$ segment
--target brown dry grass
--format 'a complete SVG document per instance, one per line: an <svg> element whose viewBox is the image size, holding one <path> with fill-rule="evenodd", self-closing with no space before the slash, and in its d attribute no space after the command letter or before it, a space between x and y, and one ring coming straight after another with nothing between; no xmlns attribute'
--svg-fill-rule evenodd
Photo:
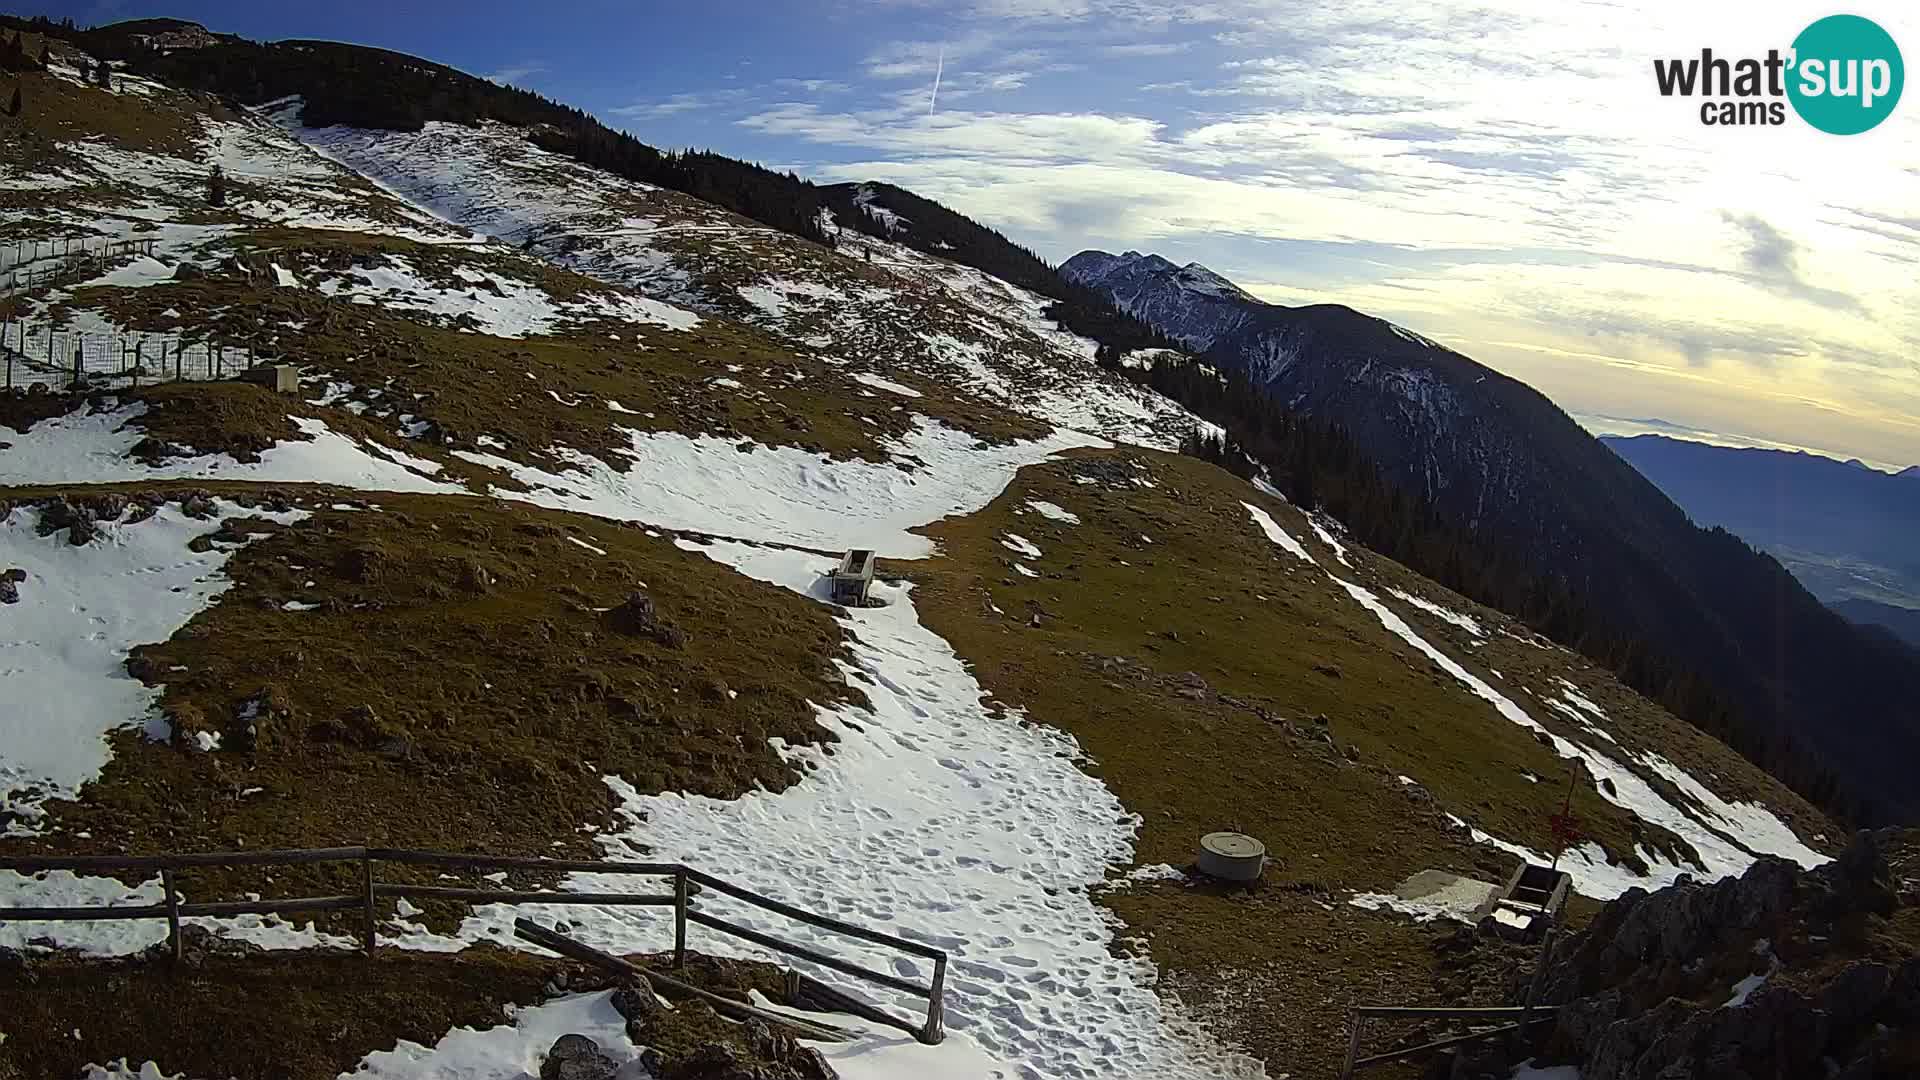
<svg viewBox="0 0 1920 1080"><path fill-rule="evenodd" d="M638 528L476 498L377 496L378 510L329 510L334 495L301 496L315 516L284 530L255 518L222 530L218 540L264 533L227 564L235 587L166 642L137 649L130 670L166 685L161 704L176 732L169 744L126 731L114 737L114 759L78 800L50 805L58 833L0 844L11 852L145 853L352 844L594 858L599 850L585 830L608 826L616 801L601 777L619 775L644 793L683 791L720 797L784 788L798 776L767 741L803 745L832 738L815 720L815 705L859 698L831 666L843 639L822 608L783 590L745 578ZM249 891L302 896L343 891L352 875L340 866L276 870L269 888L258 870L196 870L182 886L195 899L234 899ZM601 613L642 588L683 642L624 632ZM201 752L197 732L220 736L220 750ZM319 605L317 610L285 610L288 601ZM427 907L449 921L459 909Z"/></svg>
<svg viewBox="0 0 1920 1080"><path fill-rule="evenodd" d="M8 97L15 82L21 87L23 109L18 117L0 115L0 145L10 148L0 152L0 159L40 167L49 161L47 154L62 142L96 138L129 150L191 156L196 148L198 110L191 95L169 94L153 97L127 93L113 93L90 86L80 86L41 71L4 78ZM31 54L38 56L36 44Z"/></svg>
<svg viewBox="0 0 1920 1080"><path fill-rule="evenodd" d="M1037 437L1048 427L950 390L931 388L908 409L890 395L871 393L834 366L791 350L749 327L709 319L690 332L604 322L580 323L563 335L510 340L428 323L421 314L355 304L306 289L278 288L225 278L139 288L81 288L47 313L57 325L75 310L96 309L129 330L234 344L251 343L261 355L294 358L312 380L336 380L362 388L353 398L369 405L367 418L394 427L403 413L435 422L449 448L473 449L482 433L507 442L506 455L552 468L551 446L569 446L623 469L630 439L617 428L751 439L770 445L791 445L839 457L881 457L885 441L906 432L918 412L990 441ZM406 242L282 231L269 236L283 257L295 242L316 244L315 262L413 251ZM542 272L540 285L561 300L608 290L558 270ZM490 255L447 249L433 255L437 268L501 269ZM732 379L738 388L715 387L716 378ZM629 412L612 412L608 400L619 402Z"/></svg>
<svg viewBox="0 0 1920 1080"><path fill-rule="evenodd" d="M930 527L945 556L914 575L922 617L966 659L993 699L1072 733L1093 759L1087 767L1143 818L1137 860L1189 865L1200 834L1229 827L1263 838L1274 861L1262 886L1249 892L1161 883L1109 891L1105 902L1141 936L1171 991L1232 1007L1221 1032L1293 1076L1330 1075L1345 1047L1345 1008L1352 1003L1505 1003L1504 972L1527 959L1486 941L1447 950L1451 926L1418 927L1343 905L1348 891L1385 891L1414 871L1433 867L1500 882L1514 860L1470 839L1444 816L1451 810L1504 838L1547 851L1564 786L1524 779L1565 775L1556 756L1387 631L1318 570L1297 562L1261 535L1241 503L1261 504L1292 533L1313 543L1299 513L1196 460L1151 453L1093 452L1025 471L985 512ZM1574 804L1588 831L1616 853L1678 842L1608 804L1583 780ZM1361 568L1339 572L1382 593L1389 584L1437 595L1392 564L1355 551ZM1127 461L1159 486L1075 482L1085 472L1124 475ZM1028 498L1046 499L1080 516L1077 526L1021 511ZM1000 542L1009 531L1033 541L1045 554L1022 559ZM1490 679L1480 655L1448 642L1448 654ZM1398 781L1401 773L1419 776L1432 801ZM1598 907L1580 900L1570 918L1583 924ZM1013 568L1019 561L1043 575L1028 579Z"/></svg>
<svg viewBox="0 0 1920 1080"><path fill-rule="evenodd" d="M0 977L0 1080L77 1077L90 1064L156 1061L167 1075L262 1080L330 1080L354 1068L369 1053L394 1049L402 1039L430 1047L455 1028L485 1029L507 1022L506 1007L543 1003L562 985L575 993L607 987L604 975L569 961L483 945L454 955L379 950L374 956L334 951L274 952L192 949L182 968L154 956L105 961L55 956L34 959ZM690 955L678 978L742 1001L752 989L779 1001L785 981L772 965ZM737 1024L722 1024L703 1004L681 1003L652 1022L663 1053L716 1039L745 1047ZM671 957L658 954L630 957L644 966L666 970Z"/></svg>

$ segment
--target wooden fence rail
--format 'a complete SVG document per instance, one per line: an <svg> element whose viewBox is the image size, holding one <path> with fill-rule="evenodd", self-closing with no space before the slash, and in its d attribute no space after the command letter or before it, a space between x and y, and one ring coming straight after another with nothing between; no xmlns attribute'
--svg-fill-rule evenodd
<svg viewBox="0 0 1920 1080"><path fill-rule="evenodd" d="M924 1020L908 1021L874 1009L869 1017L908 1031L925 1044L939 1043L944 1036L944 987L948 955L931 946L800 909L678 863L566 860L366 847L326 848L128 856L94 855L0 857L0 870L33 873L55 870L101 872L160 872L164 897L161 904L47 907L0 907L0 923L166 919L170 954L177 961L182 958L182 918L326 911L363 910L363 947L370 955L377 943L378 901L384 898L452 899L476 903L672 907L675 921L674 967L684 967L689 922L882 986L929 999ZM266 900L185 903L176 881L176 872L201 867L280 866L356 862L362 867L362 885L354 894ZM933 961L932 981L924 986L694 910L695 902L707 889L826 931ZM420 885L377 881L373 870L377 862L449 868L611 874L672 879L672 892L654 893L533 891Z"/></svg>
<svg viewBox="0 0 1920 1080"><path fill-rule="evenodd" d="M1357 1006L1350 1009L1350 1042L1340 1080L1349 1080L1356 1071L1485 1039L1516 1034L1533 1025L1554 1020L1557 1014L1550 1007L1523 1005L1487 1007L1435 1007ZM1364 1023L1369 1019L1436 1019L1440 1017L1473 1021L1510 1021L1489 1028L1444 1038L1419 1045L1360 1057Z"/></svg>

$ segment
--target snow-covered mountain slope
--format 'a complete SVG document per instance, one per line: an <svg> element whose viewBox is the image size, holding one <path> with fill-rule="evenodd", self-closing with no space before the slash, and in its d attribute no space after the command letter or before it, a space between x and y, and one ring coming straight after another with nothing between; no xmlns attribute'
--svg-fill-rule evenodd
<svg viewBox="0 0 1920 1080"><path fill-rule="evenodd" d="M682 859L766 894L948 951L947 1042L934 1049L872 1031L829 1055L843 1076L1195 1077L1317 1074L1339 1051L1341 1011L1358 992L1444 993L1429 930L1356 903L1430 867L1496 881L1554 841L1548 822L1571 785L1584 839L1567 856L1584 897L1737 871L1767 853L1818 863L1830 825L1776 782L1587 664L1344 538L1343 530L1199 460L1109 442L1157 443L1194 420L1109 378L1018 289L932 257L846 235L836 254L534 151L503 127L299 131L336 160L204 100L136 83L117 94L72 86L71 116L96 117L13 164L49 176L106 149L145 158L34 195L34 215L94 235L167 240L4 302L45 334L225 336L300 370L299 393L116 369L80 393L46 370L42 392L0 395L0 570L0 671L0 751L5 854L204 850L354 843L579 857ZM315 1023L275 1028L281 1052L361 1074L519 1076L561 1023L591 1026L632 1072L639 1052L598 994L557 994L529 956L498 960L515 909L617 951L664 949L672 928L643 907L470 905L380 906L378 981L325 952L354 945L355 919L204 918L196 928L275 953L200 957L223 972L267 964ZM0 946L76 976L34 984L30 1027L0 1013L5 1053L52 1077L125 1058L168 1074L229 1075L239 1050L205 1033L261 1023L284 999L201 977L172 982L164 1028L146 1010L102 1008L85 957L134 957L166 932L151 920L0 927ZM1265 838L1274 857L1265 889L1227 894L1183 875L1197 835L1233 825ZM207 870L183 886L194 899L335 894L364 886L327 867ZM0 904L156 902L160 880L0 872ZM915 980L924 966L706 895L702 910ZM883 555L873 608L831 605L819 574L848 546ZM405 981L450 950L521 973L513 988ZM748 943L696 931L696 951L770 964L790 962ZM819 978L905 1013L920 1001L796 961ZM132 108L183 134L139 150L116 119ZM608 892L597 876L527 873L504 884ZM215 159L230 179L219 206L208 191Z"/></svg>
<svg viewBox="0 0 1920 1080"><path fill-rule="evenodd" d="M310 146L448 219L574 270L764 328L803 354L840 367L881 373L909 385L930 379L1032 417L1110 439L1172 449L1197 422L1178 406L1100 370L1093 362L1095 343L1062 330L1042 314L1046 299L962 265L847 230L833 230L839 242L833 251L675 192L618 178L532 145L525 131L505 125L428 124L419 132L297 127L297 105L289 103L275 114Z"/></svg>
<svg viewBox="0 0 1920 1080"><path fill-rule="evenodd" d="M1123 309L1196 352L1205 352L1218 340L1249 322L1251 315L1245 305L1261 303L1256 298L1197 262L1181 267L1160 256L1129 251L1119 256L1091 250L1078 253L1060 266L1061 274L1070 280L1101 291Z"/></svg>

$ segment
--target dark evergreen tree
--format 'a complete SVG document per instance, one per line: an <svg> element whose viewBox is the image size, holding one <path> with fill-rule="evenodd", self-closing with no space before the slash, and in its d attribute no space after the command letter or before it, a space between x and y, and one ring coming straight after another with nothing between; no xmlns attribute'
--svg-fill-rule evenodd
<svg viewBox="0 0 1920 1080"><path fill-rule="evenodd" d="M112 90L111 69L105 61L101 61L95 69L96 79L96 85L103 89Z"/></svg>
<svg viewBox="0 0 1920 1080"><path fill-rule="evenodd" d="M217 207L223 207L226 203L226 183L223 170L220 165L215 164L212 169L209 182L209 197L210 205Z"/></svg>
<svg viewBox="0 0 1920 1080"><path fill-rule="evenodd" d="M22 94L20 85L16 85L11 95L7 111L9 116L18 117L22 110Z"/></svg>

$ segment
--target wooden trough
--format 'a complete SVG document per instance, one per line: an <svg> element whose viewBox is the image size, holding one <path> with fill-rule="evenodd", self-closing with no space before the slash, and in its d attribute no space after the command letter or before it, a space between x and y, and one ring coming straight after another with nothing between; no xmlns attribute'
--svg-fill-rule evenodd
<svg viewBox="0 0 1920 1080"><path fill-rule="evenodd" d="M841 606L858 607L866 605L875 570L875 552L868 549L852 549L847 551L831 576L832 600Z"/></svg>
<svg viewBox="0 0 1920 1080"><path fill-rule="evenodd" d="M1535 941L1557 920L1570 887L1571 875L1549 866L1526 862L1512 874L1502 888L1492 896L1483 908L1480 924L1511 940Z"/></svg>

